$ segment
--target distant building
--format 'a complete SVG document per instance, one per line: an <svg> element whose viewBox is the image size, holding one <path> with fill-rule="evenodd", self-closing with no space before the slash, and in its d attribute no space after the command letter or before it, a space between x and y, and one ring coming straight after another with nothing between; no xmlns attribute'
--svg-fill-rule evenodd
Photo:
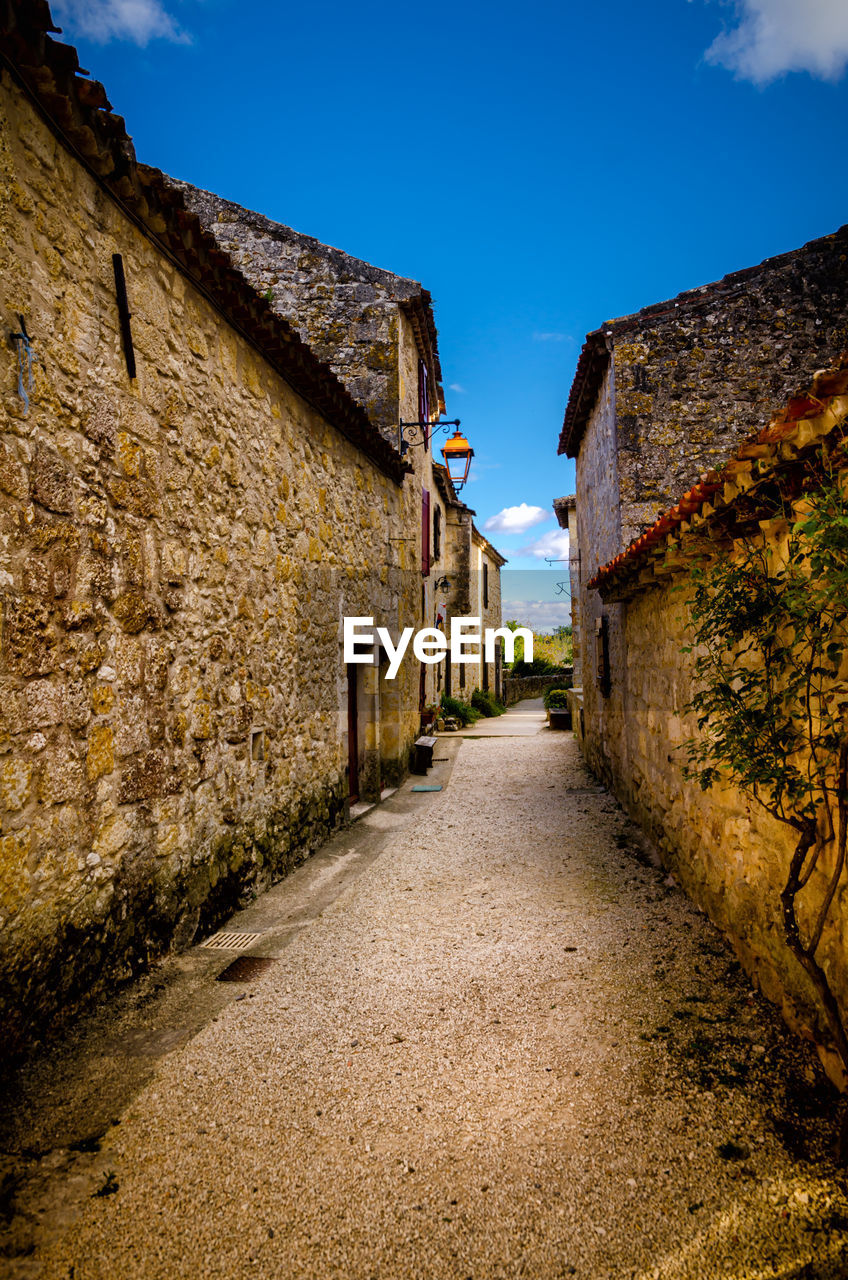
<svg viewBox="0 0 848 1280"><path fill-rule="evenodd" d="M480 617L482 628L499 628L502 624L500 570L506 560L479 531L473 523L474 511L459 500L444 466L436 466L434 470L439 502L439 516L441 561L436 563L436 572L442 572L450 584L439 594L441 625L448 631L452 617ZM503 669L502 646L498 645L493 662L486 662L481 654L481 663L453 664L448 662L437 668L438 691L469 701L476 689L488 690L500 701L503 694Z"/></svg>

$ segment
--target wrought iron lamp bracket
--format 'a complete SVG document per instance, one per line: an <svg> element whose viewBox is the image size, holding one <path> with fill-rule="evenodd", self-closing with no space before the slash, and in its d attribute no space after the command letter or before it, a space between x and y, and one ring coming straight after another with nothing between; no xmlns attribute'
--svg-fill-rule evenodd
<svg viewBox="0 0 848 1280"><path fill-rule="evenodd" d="M403 457L409 448L424 445L443 428L446 432L449 426L459 427L460 419L451 420L400 422L398 430L398 450ZM406 435L407 430L413 435L419 435L420 439L411 438Z"/></svg>

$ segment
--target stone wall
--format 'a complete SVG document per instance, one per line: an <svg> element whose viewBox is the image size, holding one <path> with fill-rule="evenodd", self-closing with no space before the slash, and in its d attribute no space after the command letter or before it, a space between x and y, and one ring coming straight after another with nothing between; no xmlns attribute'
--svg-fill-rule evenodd
<svg viewBox="0 0 848 1280"><path fill-rule="evenodd" d="M689 622L692 568L711 559L742 554L745 541L762 538L768 563L778 569L787 562L787 528L809 507L805 495L821 476L823 457L828 468L841 465L848 409L844 372L837 367L820 380L819 397L798 397L728 459L713 483L702 488L685 510L663 522L625 556L606 565L595 580L596 591L617 614L620 644L611 650L610 694L602 704L602 722L585 720L594 737L584 745L588 757L650 837L686 889L733 941L744 966L767 995L781 1006L788 1022L816 1042L828 1072L837 1083L845 1084L810 980L786 947L781 900L798 834L730 785L714 785L706 791L685 777L688 742L708 732L687 709L695 691L695 666ZM848 902L843 885L836 896L816 955L843 1010L848 1008ZM835 841L829 842L810 860L808 882L795 901L802 937L809 939L835 865ZM813 696L812 714L817 696L839 699L848 665L848 654L836 648L843 669ZM790 689L793 701L804 694Z"/></svg>
<svg viewBox="0 0 848 1280"><path fill-rule="evenodd" d="M608 767L603 772L629 814L642 826L681 885L731 940L744 967L767 996L780 1006L789 1025L820 1045L826 1040L810 982L783 942L780 897L795 840L792 833L731 787L715 787L706 792L683 777L684 743L698 732L695 720L682 711L692 695L692 656L681 651L686 644L686 594L678 589L681 579L675 575L666 585L647 590L622 606L627 662L613 667L612 678L621 696L608 702L606 733ZM848 915L843 898L842 908L824 938L820 956L844 1008L848 1006ZM808 919L810 903L819 900L824 879L832 872L831 853L821 861L803 897L802 921ZM826 1068L837 1083L842 1081L836 1056L820 1050Z"/></svg>
<svg viewBox="0 0 848 1280"><path fill-rule="evenodd" d="M555 675L519 677L505 676L504 681L504 699L505 705L510 706L524 699L538 698L544 695L550 688L570 688L572 681L572 670L567 668L562 673Z"/></svg>
<svg viewBox="0 0 848 1280"><path fill-rule="evenodd" d="M619 623L620 605L604 606L596 592L587 590L586 584L600 566L614 557L621 548L622 537L615 413L616 393L615 369L612 364L607 369L577 460L577 527L580 552L578 616L584 702L585 754L594 771L611 783L610 767L617 754L609 749L609 725L621 717L620 687L614 684L605 692L598 675L601 640L598 630L599 624L606 628L606 642L613 662L620 667L624 660L623 639Z"/></svg>
<svg viewBox="0 0 848 1280"><path fill-rule="evenodd" d="M277 878L306 856L342 818L345 804L345 681L341 658L342 614L372 612L392 628L420 617L420 576L387 555L388 529L403 525L402 489L309 407L155 246L65 149L4 74L0 102L0 322L8 334L24 315L39 357L28 416L18 395L15 351L0 343L3 422L0 449L2 610L0 776L2 804L0 965L6 1050L79 997L216 923L240 898ZM397 774L417 726L417 701L409 708L396 690L391 726L365 725L366 747ZM115 252L124 256L138 374L129 380L121 347L112 263Z"/></svg>
<svg viewBox="0 0 848 1280"><path fill-rule="evenodd" d="M473 527L472 555L476 560L476 593L475 616L480 616L482 629L495 629L503 626L500 575L500 557L492 553L490 545ZM485 655L481 653L481 665L477 668L470 668L476 686L495 695L496 685L500 683L501 665L498 661L485 662Z"/></svg>

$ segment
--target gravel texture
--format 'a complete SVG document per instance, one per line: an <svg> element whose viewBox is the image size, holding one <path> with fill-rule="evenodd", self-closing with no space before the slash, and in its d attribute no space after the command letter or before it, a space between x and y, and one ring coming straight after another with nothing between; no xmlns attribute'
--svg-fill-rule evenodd
<svg viewBox="0 0 848 1280"><path fill-rule="evenodd" d="M587 775L571 736L544 730L535 737L465 740L447 789L414 797L421 814L392 834L381 855L201 1032L168 1055L96 1153L100 1195L87 1194L80 1217L28 1261L28 1275L85 1280L273 1277L360 1280L495 1280L500 1277L626 1277L841 1280L848 1276L848 1207L844 1176L826 1160L836 1100L811 1053L791 1036L750 986L716 932L645 853L616 803ZM394 799L374 813L389 822Z"/></svg>

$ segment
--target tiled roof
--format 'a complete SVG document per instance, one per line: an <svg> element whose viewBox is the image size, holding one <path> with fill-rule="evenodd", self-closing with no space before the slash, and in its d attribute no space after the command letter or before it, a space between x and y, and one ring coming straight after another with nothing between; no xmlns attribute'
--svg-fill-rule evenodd
<svg viewBox="0 0 848 1280"><path fill-rule="evenodd" d="M56 32L46 0L0 0L0 59L64 145L92 175L143 233L182 271L230 323L323 418L372 459L383 472L399 483L411 468L377 430L331 370L319 360L285 320L275 314L267 302L257 294L193 213L186 210L182 194L168 185L161 171L139 164L123 118L112 112L104 87L81 70L75 48L50 38Z"/></svg>
<svg viewBox="0 0 848 1280"><path fill-rule="evenodd" d="M582 348L569 396L559 440L558 453L576 458L581 440L599 393L615 341L633 332L714 308L717 303L743 296L750 283L765 272L780 271L804 255L814 251L839 237L845 238L847 228L843 227L834 232L786 253L768 258L756 265L729 274L716 281L682 292L675 297L646 307L637 312L606 321L600 328L589 333Z"/></svg>
<svg viewBox="0 0 848 1280"><path fill-rule="evenodd" d="M675 566L668 562L669 553L686 532L733 504L742 493L756 489L757 482L773 474L781 463L790 464L802 458L848 418L848 355L847 351L833 369L816 374L810 393L792 399L765 427L742 444L720 472L705 473L691 489L623 552L598 570L587 584L590 589L598 589L606 599L619 592L632 590L640 583L668 572Z"/></svg>

